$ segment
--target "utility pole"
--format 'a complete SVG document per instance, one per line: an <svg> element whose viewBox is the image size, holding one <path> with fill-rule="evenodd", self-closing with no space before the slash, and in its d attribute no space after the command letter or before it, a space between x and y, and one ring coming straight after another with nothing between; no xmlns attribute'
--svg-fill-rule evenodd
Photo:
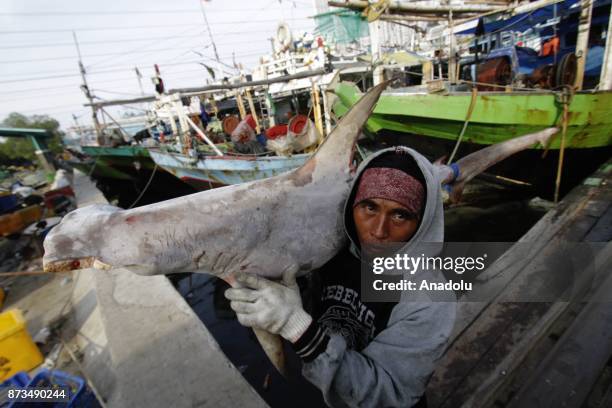
<svg viewBox="0 0 612 408"><path fill-rule="evenodd" d="M215 42L208 22L203 3L203 0L198 0L200 4L200 6L202 13L203 18L206 25L207 29L213 48L215 55L216 60L219 62L220 60Z"/></svg>
<svg viewBox="0 0 612 408"><path fill-rule="evenodd" d="M79 68L83 83L82 82L81 88L85 95L89 101L92 109L92 119L96 135L97 143L101 146L105 144L103 138L100 124L98 120L96 107L92 104L94 104L93 96L90 91L86 78L86 72L82 60L80 49L75 31L72 31L73 37L77 51Z"/></svg>

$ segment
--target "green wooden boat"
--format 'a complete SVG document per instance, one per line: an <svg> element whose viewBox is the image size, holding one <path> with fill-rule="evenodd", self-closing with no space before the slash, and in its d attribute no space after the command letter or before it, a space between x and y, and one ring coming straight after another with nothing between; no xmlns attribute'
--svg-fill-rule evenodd
<svg viewBox="0 0 612 408"><path fill-rule="evenodd" d="M563 110L562 104L557 101L556 95L550 92L515 92L511 93L497 92L481 92L477 97L472 114L463 139L467 142L483 145L489 145L557 125ZM462 92L447 94L414 93L396 91L383 93L367 125L368 130L375 133L384 130L422 135L429 137L456 141L466 119L471 100L471 92ZM571 149L606 147L612 145L612 91L603 92L582 92L574 95L569 106L569 119L566 146ZM334 91L339 98L333 109L336 114L341 116L362 96L355 84L343 82L338 84ZM560 145L560 137L556 137L550 149L558 149Z"/></svg>
<svg viewBox="0 0 612 408"><path fill-rule="evenodd" d="M453 149L465 123L472 98L471 92L434 93L420 92L410 92L409 88L390 90L383 93L366 126L367 130L376 135L377 140L387 144L404 144L415 148L433 159L448 155ZM473 111L456 157L461 157L485 146L558 125L564 109L557 93L535 92L481 92L476 95ZM572 96L568 109L569 117L563 173L564 186L568 187L584 178L612 155L612 92L608 91L593 92L579 92ZM556 173L561 139L560 132L552 142L548 154L543 158L543 146L536 146L528 151L520 153L492 168L492 173L546 188L545 196L551 191ZM333 105L333 112L341 117L363 95L355 84L341 81L332 89L337 98Z"/></svg>
<svg viewBox="0 0 612 408"><path fill-rule="evenodd" d="M81 146L83 152L92 159L82 170L88 173L93 170L92 176L97 179L104 178L135 181L143 177L143 173L150 173L156 165L151 158L147 149L141 146L119 146L115 147L93 146Z"/></svg>

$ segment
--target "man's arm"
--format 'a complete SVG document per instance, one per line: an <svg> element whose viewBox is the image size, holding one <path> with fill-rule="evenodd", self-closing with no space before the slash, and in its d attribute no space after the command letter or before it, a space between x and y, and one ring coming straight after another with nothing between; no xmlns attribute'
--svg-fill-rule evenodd
<svg viewBox="0 0 612 408"><path fill-rule="evenodd" d="M351 406L368 407L409 407L418 402L433 371L435 363L442 353L450 334L455 320L456 306L454 302L401 302L393 309L388 326L361 352L347 349L343 338L336 334L328 335L323 333L317 323L313 323L304 334L294 345L297 352L304 360L303 375L322 391L326 402L333 407Z"/></svg>

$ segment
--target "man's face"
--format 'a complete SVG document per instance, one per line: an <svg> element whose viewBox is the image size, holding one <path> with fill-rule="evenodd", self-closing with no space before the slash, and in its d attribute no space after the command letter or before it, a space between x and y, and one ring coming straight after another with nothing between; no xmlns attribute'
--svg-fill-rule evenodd
<svg viewBox="0 0 612 408"><path fill-rule="evenodd" d="M356 228L358 238L362 248L367 248L371 252L381 252L388 248L391 243L405 242L409 241L416 231L418 226L418 219L416 215L412 213L404 206L392 200L377 198L372 198L360 202L353 210L353 218Z"/></svg>

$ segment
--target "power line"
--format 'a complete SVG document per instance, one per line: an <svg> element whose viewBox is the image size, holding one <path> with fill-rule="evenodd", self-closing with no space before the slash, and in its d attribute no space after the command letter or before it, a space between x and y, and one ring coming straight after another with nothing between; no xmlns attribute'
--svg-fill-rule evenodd
<svg viewBox="0 0 612 408"><path fill-rule="evenodd" d="M189 26L196 27L202 27L202 23L183 23L179 22L174 24L146 25L142 26L114 26L101 27L61 28L45 30L0 30L0 34L26 34L49 33L60 33L76 31L110 31L125 30L148 29L155 29L171 27L184 27ZM254 20L248 21L242 20L236 21L218 21L214 22L213 27L220 25L233 25L245 23L254 24L261 24L278 23L279 19L270 19L268 20ZM309 17L298 17L293 20L313 20Z"/></svg>
<svg viewBox="0 0 612 408"><path fill-rule="evenodd" d="M51 75L38 77L16 78L11 79L7 80L0 80L0 83L12 83L17 82L32 81L61 78L78 77L81 75L79 74L60 74L58 75ZM121 69L117 69L104 71L90 72L89 75L96 74L104 74L117 72L121 72L127 70L127 68L123 68ZM239 57L256 56L261 54L261 52L255 52L257 53L241 54L236 54L235 57ZM201 61L192 61L188 62L171 64L165 64L166 66L173 65L183 65L189 63L198 63ZM232 57L235 55L227 55L219 58L227 58Z"/></svg>
<svg viewBox="0 0 612 408"><path fill-rule="evenodd" d="M96 27L98 28L89 27L79 28L57 29L35 30L12 30L0 31L0 34L19 34L42 33L65 32L80 31L103 31L110 30L114 31L119 30L150 29L165 28L169 27L186 26L201 26L201 24L193 23L175 23L177 24L157 25L134 26Z"/></svg>
<svg viewBox="0 0 612 408"><path fill-rule="evenodd" d="M49 87L39 88L41 87L22 89L7 91L2 91L3 95L6 94L24 93L29 92L34 92L44 90L64 89L72 87L75 89L79 89L77 85L69 84L65 84L67 85ZM108 80L95 80L95 84L101 84L122 82L129 81L134 81L134 76L128 77L119 77ZM188 72L195 72L192 70ZM201 70L197 70L198 72Z"/></svg>
<svg viewBox="0 0 612 408"><path fill-rule="evenodd" d="M198 34L181 36L165 37L151 37L143 38L121 39L113 40L91 41L84 41L80 43L85 45L96 44L119 43L134 42L157 40L171 39L186 38L193 38L200 37L201 33ZM25 44L9 46L4 46L0 47L0 49L42 48L52 47L69 46L74 46L74 43L48 43L46 44Z"/></svg>
<svg viewBox="0 0 612 408"><path fill-rule="evenodd" d="M190 35L166 37L151 37L127 39L91 41L83 41L79 43L81 44L89 45L94 44L120 43L131 42L138 42L142 41L175 39L190 38L195 38L202 37L203 31L201 33ZM75 44L67 42L68 43L57 43L35 44L25 44L0 47L0 49L9 49L32 48L63 47L61 46L72 46ZM268 33L274 30L242 30L244 31L224 32L218 34L221 35L242 35L256 33ZM297 27L292 30L299 30L310 29L310 27ZM218 44L222 46L222 43Z"/></svg>
<svg viewBox="0 0 612 408"><path fill-rule="evenodd" d="M75 31L79 32L84 31L105 31L110 30L114 31L119 30L150 29L155 29L171 27L175 27L196 26L201 27L202 23L184 23L178 22L173 24L161 25L128 26L116 26L94 27L73 28L59 29L33 30L0 30L0 34L18 34L41 33L64 32L70 32ZM246 22L243 20L238 21L226 21L214 22L213 27L219 25L234 25ZM251 24L265 24L278 22L278 19L270 19L266 20L245 21ZM312 18L306 17L299 17L294 20L309 20Z"/></svg>
<svg viewBox="0 0 612 408"><path fill-rule="evenodd" d="M120 95L134 96L135 97L142 96L138 93L131 93L125 92L113 91L98 89L92 89L93 92L96 93L100 92L105 93L115 94Z"/></svg>
<svg viewBox="0 0 612 408"><path fill-rule="evenodd" d="M72 91L65 92L61 92L46 94L48 93L27 96L23 97L15 98L11 97L10 99L6 100L0 100L0 103L11 103L14 101L26 100L31 99L39 99L42 97L52 97L57 96L68 95L78 93L80 92L78 87L73 87Z"/></svg>
<svg viewBox="0 0 612 408"><path fill-rule="evenodd" d="M132 55L133 51L138 51L138 50L142 51L147 48L154 47L160 44L157 42L151 42L151 43L139 46L140 47L133 48L129 50L123 51L119 56L125 55L129 54ZM102 64L107 61L112 60L116 60L117 57L113 58L106 58L98 60L88 64L87 68L91 68L92 66ZM193 28L189 28L181 31L178 35L182 35L193 30ZM173 37L170 37L160 42L165 43L173 39ZM203 31L199 30L197 34L201 34Z"/></svg>
<svg viewBox="0 0 612 408"><path fill-rule="evenodd" d="M38 107L33 109L23 110L19 110L20 113L29 112L36 112L44 110L51 111L57 109L62 109L68 107L72 107L76 105L76 103L70 103L72 104L62 105L56 105L45 107Z"/></svg>
<svg viewBox="0 0 612 408"><path fill-rule="evenodd" d="M242 35L259 32L269 32L268 30L262 31L251 30L251 31L232 32L226 33L221 33L221 35L232 35L236 34L238 35ZM92 66L102 64L107 61L111 61L116 62L117 58L110 58L88 64L86 68L91 68ZM243 43L245 41L240 41L238 42L231 42L221 43L218 45L226 45ZM106 64L102 66L107 66L109 67L115 65L113 64L110 65ZM191 47L196 49L201 47L195 46ZM124 53L127 54L133 54L129 51ZM129 58L130 62L136 58ZM137 48L140 49L142 53L142 47ZM303 28L297 28L300 29L305 29Z"/></svg>
<svg viewBox="0 0 612 408"><path fill-rule="evenodd" d="M90 15L106 15L141 14L170 14L193 13L200 13L200 10L196 9L175 9L171 10L133 10L111 11L81 11L59 12L54 11L38 12L0 12L0 16L42 16L46 17L59 16ZM260 9L227 9L223 10L212 10L211 13L224 13L257 11Z"/></svg>
<svg viewBox="0 0 612 408"><path fill-rule="evenodd" d="M76 56L67 56L63 57L44 58L32 59L15 60L5 61L0 61L0 64L15 63L37 62L46 61L51 61L72 59L76 59ZM83 58L94 58L99 57L114 56L125 55L125 52L121 52L117 53L109 53L95 54L83 55ZM136 51L132 51L131 54L138 53L148 53L155 52L176 50L176 47L171 47L167 48ZM190 48L198 48L196 45Z"/></svg>
<svg viewBox="0 0 612 408"><path fill-rule="evenodd" d="M88 71L87 74L89 75L104 74L129 70L133 69L135 67L125 67L112 69L96 71ZM30 75L61 74L67 74L73 72L73 70L62 70L60 71L45 71L33 72L27 73ZM169 66L190 64L191 63L197 63L202 62L199 60L191 60L187 61L172 63L158 63L158 65ZM140 69L145 69L141 65L140 67L136 67ZM13 78L16 79L21 79L19 78Z"/></svg>

